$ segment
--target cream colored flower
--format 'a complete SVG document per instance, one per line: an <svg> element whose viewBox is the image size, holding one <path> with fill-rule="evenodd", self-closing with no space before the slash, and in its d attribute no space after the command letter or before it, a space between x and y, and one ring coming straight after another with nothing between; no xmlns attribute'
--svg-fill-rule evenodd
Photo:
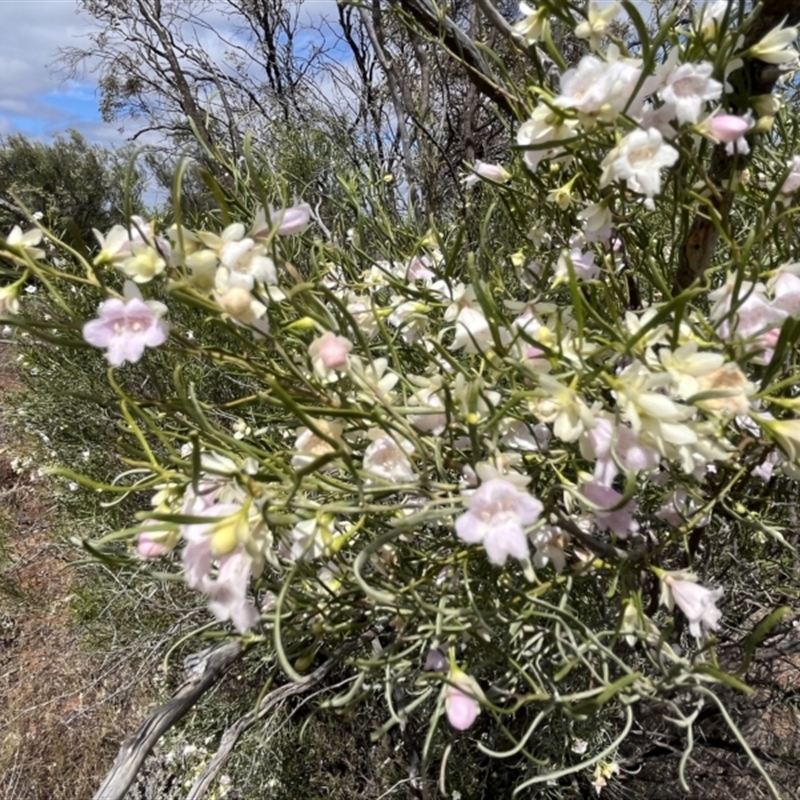
<svg viewBox="0 0 800 800"><path fill-rule="evenodd" d="M575 36L580 39L588 39L590 48L595 51L599 49L602 38L606 35L609 25L621 8L621 2L612 2L602 6L597 2L590 0L588 10L587 19L579 24L575 29Z"/></svg>
<svg viewBox="0 0 800 800"><path fill-rule="evenodd" d="M798 27L785 27L781 24L777 26L748 51L750 56L767 63L776 64L784 64L795 60L798 54L793 45L798 36Z"/></svg>

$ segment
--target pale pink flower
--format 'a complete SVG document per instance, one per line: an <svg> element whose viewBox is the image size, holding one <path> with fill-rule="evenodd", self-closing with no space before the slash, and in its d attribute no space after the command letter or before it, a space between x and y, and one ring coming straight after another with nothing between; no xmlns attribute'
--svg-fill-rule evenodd
<svg viewBox="0 0 800 800"><path fill-rule="evenodd" d="M314 340L309 347L309 354L315 374L322 380L329 379L332 373L348 370L349 362L349 354L353 347L353 343L344 337L339 336L330 331L326 331L323 335Z"/></svg>
<svg viewBox="0 0 800 800"><path fill-rule="evenodd" d="M168 311L165 305L157 301L144 301L141 294L132 282L126 281L124 290L125 300L111 298L101 303L98 309L99 318L83 324L83 338L90 345L107 350L106 357L111 366L120 366L128 362L135 363L140 360L146 347L157 347L165 342L169 333L169 325L160 318Z"/></svg>
<svg viewBox="0 0 800 800"><path fill-rule="evenodd" d="M760 283L742 281L739 287L738 296L734 299L733 294L736 287L736 275L730 275L724 285L709 294L709 299L715 302L710 315L712 320L721 320L717 327L717 331L721 339L728 341L735 339L747 340L781 325L789 314L766 297L766 286ZM735 313L730 313L732 307Z"/></svg>
<svg viewBox="0 0 800 800"><path fill-rule="evenodd" d="M458 537L468 544L483 543L487 556L492 563L502 566L509 555L520 560L529 557L529 544L524 529L536 522L543 509L541 502L516 486L509 479L495 478L484 482L467 500L468 511L456 519L455 526Z"/></svg>
<svg viewBox="0 0 800 800"><path fill-rule="evenodd" d="M573 247L568 251L563 251L557 262L554 274L554 285L567 281L569 276L569 268L568 261L572 265L576 278L581 281L595 280L600 275L600 268L596 261L595 254L590 250L583 251L578 247Z"/></svg>
<svg viewBox="0 0 800 800"><path fill-rule="evenodd" d="M270 213L270 227L276 229L276 233L281 236L294 235L301 233L309 226L311 217L311 207L306 203L302 203L274 212Z"/></svg>
<svg viewBox="0 0 800 800"><path fill-rule="evenodd" d="M789 172L783 182L780 189L781 194L786 195L793 195L800 187L800 155L796 155L785 164L789 168Z"/></svg>
<svg viewBox="0 0 800 800"><path fill-rule="evenodd" d="M630 189L651 199L661 192L661 169L673 165L677 160L679 155L677 150L664 142L662 134L654 128L646 130L635 130L623 139L606 157L602 163L603 171L600 182L601 189L616 180L624 180Z"/></svg>
<svg viewBox="0 0 800 800"><path fill-rule="evenodd" d="M723 588L709 589L697 584L694 576L677 573L664 575L662 579L662 602L671 610L676 603L689 621L690 632L697 638L701 638L710 630L718 630L721 612L716 606L717 601L723 596L724 592Z"/></svg>
<svg viewBox="0 0 800 800"><path fill-rule="evenodd" d="M475 679L456 667L453 667L448 677L450 682L444 686L445 708L448 720L452 727L458 730L466 730L473 725L481 710L480 701L484 695L479 685Z"/></svg>
<svg viewBox="0 0 800 800"><path fill-rule="evenodd" d="M413 445L405 439L400 445L394 438L380 430L374 430L369 435L373 440L364 452L363 467L368 473L392 484L404 484L416 482L418 478L407 454L413 452ZM364 482L368 485L373 485L377 482L369 478Z"/></svg>
<svg viewBox="0 0 800 800"><path fill-rule="evenodd" d="M231 620L238 631L243 634L258 621L258 613L248 597L249 582L253 569L254 560L242 544L249 531L247 511L240 503L216 503L208 506L205 500L197 497L189 511L208 518L208 522L186 524L181 526L181 532L186 544L182 554L185 582L191 587L209 596L209 609L221 621ZM211 575L216 561L217 565L216 575Z"/></svg>
<svg viewBox="0 0 800 800"><path fill-rule="evenodd" d="M753 123L752 119L745 116L732 115L728 114L720 114L711 118L708 122L708 132L716 141L724 143L731 143L735 142L742 137L753 127Z"/></svg>
<svg viewBox="0 0 800 800"><path fill-rule="evenodd" d="M142 557L147 559L158 558L172 551L179 542L179 531L173 527L165 527L165 523L154 520L147 520L144 524L153 530L144 531L137 536L136 546L138 554Z"/></svg>
<svg viewBox="0 0 800 800"><path fill-rule="evenodd" d="M594 474L596 482L610 487L620 468L634 472L654 470L660 462L660 454L653 448L643 443L634 431L625 425L605 416L597 416L593 427L586 430L581 438L580 443L582 453L587 460L596 459Z"/></svg>
<svg viewBox="0 0 800 800"><path fill-rule="evenodd" d="M636 508L636 503L632 499L620 507L618 507L624 496L612 488L595 481L583 485L582 492L584 496L594 507L590 508L596 527L601 531L610 530L619 537L623 539L639 530L639 525L633 518Z"/></svg>
<svg viewBox="0 0 800 800"><path fill-rule="evenodd" d="M796 272L800 265L792 264L781 267L769 284L773 294L773 307L781 310L792 316L800 314L800 278Z"/></svg>
<svg viewBox="0 0 800 800"><path fill-rule="evenodd" d="M700 119L704 102L718 100L722 92L722 84L711 77L713 66L707 62L687 63L676 66L668 75L660 94L666 105L671 108L679 124L695 123Z"/></svg>
<svg viewBox="0 0 800 800"><path fill-rule="evenodd" d="M423 669L428 672L446 672L448 665L448 661L446 656L440 649L436 648L428 652Z"/></svg>
<svg viewBox="0 0 800 800"><path fill-rule="evenodd" d="M500 165L487 163L477 160L473 168L473 172L461 181L468 188L484 179L492 182L504 184L511 180L512 176L505 168Z"/></svg>

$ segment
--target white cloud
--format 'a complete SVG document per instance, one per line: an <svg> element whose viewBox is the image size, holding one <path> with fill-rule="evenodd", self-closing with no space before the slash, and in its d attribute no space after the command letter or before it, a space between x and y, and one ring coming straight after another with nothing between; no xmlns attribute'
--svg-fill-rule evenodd
<svg viewBox="0 0 800 800"><path fill-rule="evenodd" d="M93 82L65 82L66 74L57 64L58 48L81 43L79 39L93 29L92 19L78 12L77 0L2 0L1 5L3 23L0 27L0 51L3 55L0 79L0 133L24 132L41 139L49 139L71 127L77 128L94 141L100 139L118 144L126 138L116 131L119 126L99 122L98 103Z"/></svg>

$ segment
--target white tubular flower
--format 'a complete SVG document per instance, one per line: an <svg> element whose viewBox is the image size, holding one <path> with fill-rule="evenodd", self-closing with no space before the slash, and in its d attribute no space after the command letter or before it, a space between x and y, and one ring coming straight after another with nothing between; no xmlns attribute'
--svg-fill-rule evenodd
<svg viewBox="0 0 800 800"><path fill-rule="evenodd" d="M524 2L520 2L519 7L520 12L524 17L513 24L513 29L524 41L529 46L537 42L542 39L549 25L548 14L546 7L535 9Z"/></svg>
<svg viewBox="0 0 800 800"><path fill-rule="evenodd" d="M583 221L583 235L586 243L599 242L608 242L611 238L613 231L613 219L611 211L607 205L600 203L592 203L583 208L577 215L578 220Z"/></svg>
<svg viewBox="0 0 800 800"><path fill-rule="evenodd" d="M40 243L43 236L42 231L36 228L27 231L23 233L20 227L15 225L6 238L6 244L15 246L21 249L27 256L33 260L38 260L43 259L45 255L44 251L36 246ZM19 258L5 250L4 256L19 262Z"/></svg>
<svg viewBox="0 0 800 800"><path fill-rule="evenodd" d="M462 183L468 188L478 183L483 179L491 182L503 184L511 180L512 176L505 168L500 165L487 163L477 160L473 168L473 172L463 179Z"/></svg>
<svg viewBox="0 0 800 800"><path fill-rule="evenodd" d="M455 332L454 340L450 347L451 351L465 348L465 352L473 354L482 352L493 345L493 338L489 323L477 299L475 288L469 284L455 299L454 303L446 309L444 316L446 321L455 323Z"/></svg>
<svg viewBox="0 0 800 800"><path fill-rule="evenodd" d="M661 348L658 353L658 358L662 366L673 379L675 394L680 397L685 398L691 397L700 391L700 379L718 369L722 366L725 360L723 355L715 353L699 352L697 343L689 341L672 352L666 347Z"/></svg>
<svg viewBox="0 0 800 800"><path fill-rule="evenodd" d="M730 7L730 0L713 0L715 2L701 3L695 12L695 27L698 31L703 39L710 40L715 38Z"/></svg>
<svg viewBox="0 0 800 800"><path fill-rule="evenodd" d="M577 392L561 383L558 379L546 374L540 374L537 379L539 384L546 394L534 403L533 412L544 422L553 422L553 434L563 442L573 442L578 440L583 432L594 426L594 412Z"/></svg>
<svg viewBox="0 0 800 800"><path fill-rule="evenodd" d="M364 451L363 466L365 471L382 480L378 481L368 477L365 482L366 486L379 485L384 481L393 484L407 484L416 482L418 477L408 456L413 452L413 445L407 440L402 440L400 444L391 436L379 429L372 429L368 435L372 442Z"/></svg>
<svg viewBox="0 0 800 800"><path fill-rule="evenodd" d="M695 576L684 573L667 573L662 578L662 603L672 610L676 604L688 619L690 624L690 632L697 638L701 640L709 630L718 630L721 612L716 606L717 601L723 596L724 591L721 587L713 590L699 585Z"/></svg>
<svg viewBox="0 0 800 800"><path fill-rule="evenodd" d="M250 290L239 284L229 285L229 272L221 266L217 271L214 296L221 309L237 323L250 326L262 333L266 333L268 329L268 323L265 318L267 306L252 295Z"/></svg>
<svg viewBox="0 0 800 800"><path fill-rule="evenodd" d="M781 24L777 26L749 50L749 55L753 58L772 64L784 64L795 60L798 54L793 45L798 36L798 27L785 27Z"/></svg>
<svg viewBox="0 0 800 800"><path fill-rule="evenodd" d="M692 407L679 404L657 390L672 381L665 373L653 374L640 362L634 362L618 376L613 392L623 420L629 423L632 430L648 444L652 444L663 456L670 457L674 456L674 448L695 444L698 437L692 428L685 423L696 413Z"/></svg>
<svg viewBox="0 0 800 800"><path fill-rule="evenodd" d="M636 130L627 136L609 153L601 164L603 171L600 182L601 189L616 180L624 180L630 189L651 199L661 192L661 169L672 166L677 160L679 155L677 150L663 141L662 135L657 129L651 128L647 130Z"/></svg>
<svg viewBox="0 0 800 800"><path fill-rule="evenodd" d="M660 92L662 99L672 110L679 124L697 123L702 114L704 102L718 100L722 92L722 84L711 77L713 65L707 62L697 63L687 63L676 66L669 74Z"/></svg>
<svg viewBox="0 0 800 800"><path fill-rule="evenodd" d="M0 317L7 314L10 315L18 314L20 306L18 296L18 287L14 284L0 287Z"/></svg>
<svg viewBox="0 0 800 800"><path fill-rule="evenodd" d="M410 416L409 420L418 430L438 436L445 428L449 419L445 412L445 405L443 399L443 379L441 375L437 375L430 378L418 376L410 376L409 379L411 383L418 387L410 399L411 405L432 413L421 413Z"/></svg>
<svg viewBox="0 0 800 800"><path fill-rule="evenodd" d="M778 269L768 283L768 287L773 296L773 307L777 308L792 316L800 314L800 263L784 264Z"/></svg>
<svg viewBox="0 0 800 800"><path fill-rule="evenodd" d="M516 139L518 145L536 149L524 149L523 158L527 167L532 171L536 171L540 162L545 158L549 158L561 151L560 145L576 136L576 129L580 123L575 119L568 119L564 115L552 110L546 104L541 104L534 111L530 119L523 123L518 130Z"/></svg>
<svg viewBox="0 0 800 800"><path fill-rule="evenodd" d="M619 58L617 50L609 51L610 59L605 61L593 55L584 56L576 67L566 71L562 77L561 84L562 94L554 101L557 105L611 122L622 112L631 100L642 73L640 62L630 59Z"/></svg>
<svg viewBox="0 0 800 800"><path fill-rule="evenodd" d="M147 244L132 241L129 245L131 255L123 260L119 266L124 273L136 283L146 283L150 281L156 276L162 273L166 267L166 262L155 248Z"/></svg>
<svg viewBox="0 0 800 800"><path fill-rule="evenodd" d="M319 511L314 517L302 520L294 525L289 534L289 541L282 543L279 551L281 556L291 561L305 560L309 561L328 556L338 551L348 540L347 533L340 530L340 526L336 525L333 517L329 514Z"/></svg>
<svg viewBox="0 0 800 800"><path fill-rule="evenodd" d="M359 357L351 357L351 378L361 391L362 398L371 402L391 403L394 395L392 390L399 380L400 376L388 367L388 358L379 358L365 364Z"/></svg>
<svg viewBox="0 0 800 800"><path fill-rule="evenodd" d="M609 25L621 8L621 2L612 2L602 6L597 2L590 0L588 10L587 19L579 24L575 29L575 36L580 39L588 39L590 48L595 51L599 49L602 38L606 35Z"/></svg>

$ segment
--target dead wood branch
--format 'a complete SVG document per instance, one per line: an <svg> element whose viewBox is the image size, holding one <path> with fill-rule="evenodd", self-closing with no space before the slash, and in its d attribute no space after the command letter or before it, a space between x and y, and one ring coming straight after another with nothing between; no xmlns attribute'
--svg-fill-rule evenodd
<svg viewBox="0 0 800 800"><path fill-rule="evenodd" d="M242 655L242 648L239 642L231 642L212 650L194 671L192 676L174 694L170 700L150 715L132 736L124 742L114 764L92 800L122 800L135 779L138 772L147 755L163 734L178 722L190 709Z"/></svg>

